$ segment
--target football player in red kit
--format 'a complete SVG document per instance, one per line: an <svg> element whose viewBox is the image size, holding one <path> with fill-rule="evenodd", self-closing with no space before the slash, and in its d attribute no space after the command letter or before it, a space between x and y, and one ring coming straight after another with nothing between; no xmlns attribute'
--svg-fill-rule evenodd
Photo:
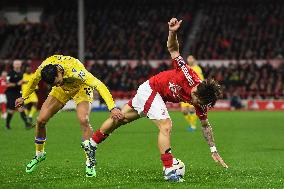
<svg viewBox="0 0 284 189"><path fill-rule="evenodd" d="M95 163L95 154L97 145L107 138L112 132L120 126L128 123L145 116L152 120L157 126L159 130L158 139L158 144L164 169L164 176L166 180L175 181L179 182L184 180L177 174L175 169L173 166L173 156L171 152L170 137L172 123L166 106L166 102L172 102L176 103L183 102L187 102L191 104L195 107L197 115L201 121L203 133L205 138L208 143L213 159L227 169L227 166L218 153L214 141L212 130L207 118L207 109L213 106L217 100L221 95L221 87L213 80L207 80L201 81L196 72L188 66L180 55L179 51L179 47L177 39L177 31L182 23L175 18L173 18L168 22L169 28L169 34L167 44L167 46L171 56L174 69L162 72L154 76L139 86L136 95L122 108L122 112L124 115L124 119L117 121L111 118L107 119L97 131L93 135L90 141L92 148L89 154L89 159Z"/></svg>
<svg viewBox="0 0 284 189"><path fill-rule="evenodd" d="M0 97L1 113L2 111L1 117L4 119L6 119L7 115L7 110L6 105L7 101L5 92L7 87L7 83L6 79L7 77L7 73L8 72L4 71L1 73L0 82Z"/></svg>

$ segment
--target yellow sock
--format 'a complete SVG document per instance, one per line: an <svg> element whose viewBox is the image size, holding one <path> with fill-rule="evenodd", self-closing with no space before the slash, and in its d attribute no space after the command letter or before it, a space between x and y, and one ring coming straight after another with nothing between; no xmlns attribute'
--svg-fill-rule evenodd
<svg viewBox="0 0 284 189"><path fill-rule="evenodd" d="M197 115L195 114L190 114L189 117L189 122L192 128L195 129L196 129L196 127Z"/></svg>
<svg viewBox="0 0 284 189"><path fill-rule="evenodd" d="M37 157L39 155L43 155L44 151L44 148L46 139L44 137L40 138L41 137L36 137L35 140L36 153Z"/></svg>
<svg viewBox="0 0 284 189"><path fill-rule="evenodd" d="M33 117L33 116L36 112L37 111L36 107L32 106L30 111L29 114L25 114L28 115L29 117Z"/></svg>
<svg viewBox="0 0 284 189"><path fill-rule="evenodd" d="M29 114L30 111L27 109L24 110L24 111L26 115L30 115Z"/></svg>
<svg viewBox="0 0 284 189"><path fill-rule="evenodd" d="M184 115L185 120L188 122L189 125L191 121L190 119L190 116L191 115L188 114Z"/></svg>

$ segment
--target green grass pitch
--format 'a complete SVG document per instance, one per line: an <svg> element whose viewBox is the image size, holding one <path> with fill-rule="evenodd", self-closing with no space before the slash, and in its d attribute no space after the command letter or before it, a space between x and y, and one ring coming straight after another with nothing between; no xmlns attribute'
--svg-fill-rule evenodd
<svg viewBox="0 0 284 189"><path fill-rule="evenodd" d="M81 133L75 112L60 112L48 124L46 149L48 158L38 166L34 173L29 174L25 173L25 167L34 155L34 130L25 130L19 115L15 115L12 124L12 130L5 130L3 119L0 121L0 189L13 188L45 188L146 188L276 188L284 188L284 112L210 112L209 116L214 132L216 144L220 154L228 165L230 169L226 170L216 164L211 158L208 146L203 137L199 126L197 132L191 133L186 131L186 124L181 113L172 111L171 116L173 121L172 144L174 156L182 160L186 166L185 183L170 183L163 180L160 156L157 146L157 129L149 119L144 118L123 127L118 130L99 147L97 155L98 164L96 178L86 178L84 171L84 153L80 147ZM91 113L91 122L96 130L108 115L106 112Z"/></svg>

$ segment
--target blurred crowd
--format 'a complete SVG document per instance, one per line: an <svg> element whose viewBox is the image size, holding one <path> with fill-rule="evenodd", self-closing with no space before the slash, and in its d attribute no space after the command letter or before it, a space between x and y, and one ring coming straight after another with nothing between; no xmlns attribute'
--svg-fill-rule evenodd
<svg viewBox="0 0 284 189"><path fill-rule="evenodd" d="M199 59L269 59L284 56L284 38L283 34L284 30L284 2L279 0L267 1L253 1L219 0L215 0L214 3L205 3L202 9L204 15L200 25L200 31L198 32L190 51Z"/></svg>
<svg viewBox="0 0 284 189"><path fill-rule="evenodd" d="M110 1L98 0L94 1L90 0L85 0L85 54L87 59L162 59L168 56L166 47L166 43L168 32L167 21L174 15L184 20L183 29L180 34L181 41L185 41L185 37L192 19L194 7L194 0L182 0L178 1L172 0L157 0L153 1L143 0L136 1L126 0L121 1L117 0ZM4 24L0 25L0 38L7 42L0 44L0 50L3 45L5 48L0 54L0 59L42 59L53 54L63 54L77 57L78 45L77 1L73 0L67 1L42 1L43 11L41 18L41 23L33 24L26 21L18 25L12 25Z"/></svg>
<svg viewBox="0 0 284 189"><path fill-rule="evenodd" d="M185 0L157 0L153 1L143 0L136 1L128 0L121 1L117 0L108 1L100 0L85 0L85 54L87 59L161 59L168 58L166 43L168 31L166 22L173 16L183 20L183 27L179 34L181 48L186 41L187 35L191 30L197 12L202 13L198 31L190 46L190 52L200 59L267 59L284 56L284 38L282 34L284 30L284 2L279 0L270 1L244 0L211 0L207 1ZM78 42L77 37L77 0L63 1L49 0L51 1L39 1L44 10L39 24L31 24L27 19L18 25L10 25L6 23L0 8L0 38L2 42L0 46L0 59L41 59L53 54L64 54L77 57Z"/></svg>
<svg viewBox="0 0 284 189"><path fill-rule="evenodd" d="M223 65L218 67L208 64L202 68L205 78L214 78L222 85L225 99L229 99L233 96L238 96L243 99L253 98L255 99L276 98L274 99L284 98L284 62L278 67L273 67L268 61L262 65L258 65L253 61L250 60L243 63L238 62L234 63L230 63L227 67ZM138 88L139 85L145 81L151 76L160 72L171 68L171 66L165 62L161 62L158 67L154 68L148 62L140 62L135 66L130 66L131 64L122 65L119 61L114 65L109 65L105 63L101 64L95 63L91 66L90 70L93 74L104 82L112 91L125 91L123 92L133 91Z"/></svg>
<svg viewBox="0 0 284 189"><path fill-rule="evenodd" d="M248 99L252 98L257 99L284 99L284 62L275 67L268 61L260 65L250 59L245 62L233 62L228 65L216 66L208 64L205 66L201 66L205 78L214 78L222 85L224 94L224 99L230 99L233 97L237 97L243 99ZM106 62L97 62L87 63L87 69L95 76L106 84L116 98L130 98L137 89L140 84L141 84L152 76L158 73L172 68L169 62L158 62L158 66L153 67L148 61L139 61L135 64L132 62L122 63L119 61L113 63L115 64L110 64ZM0 64L0 72L12 70L10 64ZM43 88L41 89L40 96L44 96L48 94L48 92L45 85L40 84ZM28 63L24 63L24 68Z"/></svg>
<svg viewBox="0 0 284 189"><path fill-rule="evenodd" d="M206 78L215 78L223 86L224 90L224 98L228 99L234 96L238 96L244 99L252 98L257 99L273 98L275 99L284 98L284 62L277 67L273 67L268 61L262 65L258 65L253 61L249 60L244 63L236 62L237 63L232 63L227 66L216 67L216 66L208 66L203 67L203 71Z"/></svg>

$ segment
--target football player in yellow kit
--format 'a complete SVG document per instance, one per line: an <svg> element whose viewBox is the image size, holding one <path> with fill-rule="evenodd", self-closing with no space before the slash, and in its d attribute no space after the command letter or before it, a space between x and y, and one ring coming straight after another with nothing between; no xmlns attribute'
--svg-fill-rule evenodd
<svg viewBox="0 0 284 189"><path fill-rule="evenodd" d="M186 130L190 131L194 131L196 130L196 126L197 116L195 113L195 109L194 106L193 106L188 103L183 102L179 105L181 105L181 110L184 115L185 118L189 125L188 129ZM188 65L195 71L201 80L204 80L204 76L203 75L202 70L198 65L197 61L195 59L192 55L189 55L187 58Z"/></svg>
<svg viewBox="0 0 284 189"><path fill-rule="evenodd" d="M31 122L32 124L33 117L37 110L37 106L38 100L37 94L34 92L31 94L30 94L29 98L25 100L24 104L25 108L25 113L30 124ZM27 65L25 68L25 73L23 74L23 78L22 91L25 91L27 86L27 84L32 77L32 74L30 65ZM38 88L37 86L36 88Z"/></svg>
<svg viewBox="0 0 284 189"><path fill-rule="evenodd" d="M45 126L49 119L55 114L71 99L75 100L76 106L77 116L83 132L82 135L82 143L81 145L86 154L86 176L91 177L96 176L94 161L91 159L95 150L90 144L89 138L91 138L93 131L89 121L89 117L91 108L91 103L93 100L93 90L96 89L105 101L113 119L118 120L122 119L123 115L120 110L116 107L111 94L105 85L99 80L86 70L83 64L79 60L69 56L55 55L43 61L27 84L26 88L22 93L22 97L17 99L15 103L17 108L23 106L25 100L27 100L34 91L40 80L41 80L53 86L51 91L42 106L37 119L36 126L35 142L36 150L36 154L35 156L26 167L26 172L30 173L34 170L38 163L46 159L46 153L44 150L44 146L46 139L46 128Z"/></svg>

